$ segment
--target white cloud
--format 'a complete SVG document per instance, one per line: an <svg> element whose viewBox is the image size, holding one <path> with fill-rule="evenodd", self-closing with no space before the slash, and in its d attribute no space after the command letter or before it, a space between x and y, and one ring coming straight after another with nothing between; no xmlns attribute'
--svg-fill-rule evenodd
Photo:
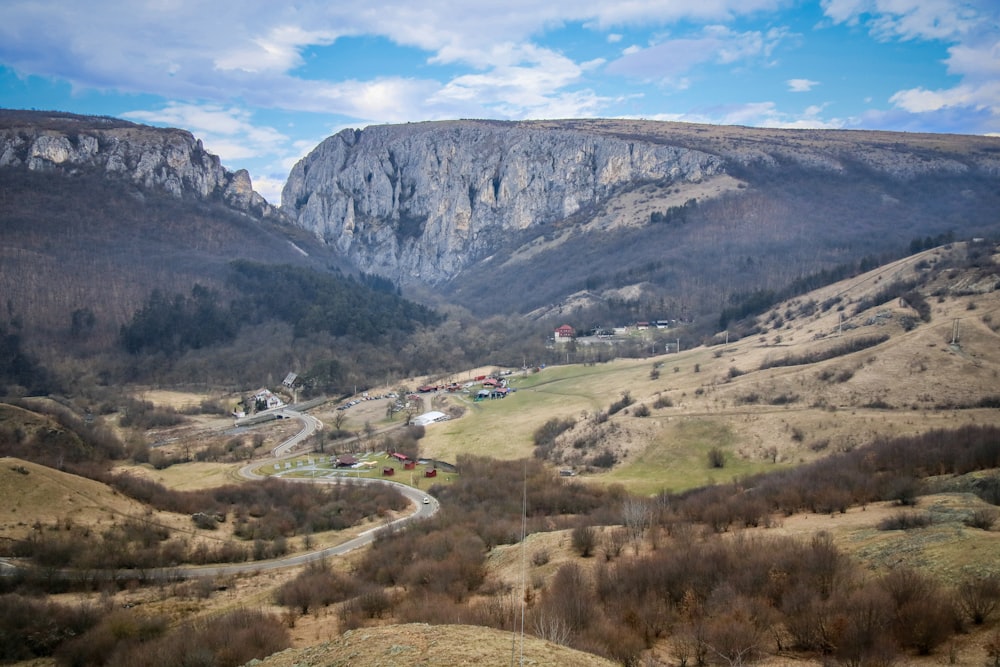
<svg viewBox="0 0 1000 667"><path fill-rule="evenodd" d="M171 103L158 110L138 110L121 114L126 118L139 122L187 129L201 140L207 151L219 156L227 167L232 168L233 161L251 160L260 165L252 171L253 188L263 195L269 202L276 203L280 200L280 189L292 165L317 143L293 143L285 134L265 125L254 124L251 112L235 107ZM268 159L276 165L269 166Z"/></svg>
<svg viewBox="0 0 1000 667"><path fill-rule="evenodd" d="M208 151L234 159L280 152L289 140L287 136L273 128L253 125L250 112L234 107L225 107L213 105L202 106L190 104L171 103L161 110L139 110L121 114L126 118L138 121L187 129L200 138Z"/></svg>
<svg viewBox="0 0 1000 667"><path fill-rule="evenodd" d="M874 36L885 39L955 40L959 35L971 33L979 29L983 21L997 13L994 0L823 0L822 5L824 14L835 23L845 23L851 25L866 25Z"/></svg>
<svg viewBox="0 0 1000 667"><path fill-rule="evenodd" d="M770 56L774 49L788 34L782 30L773 30L766 33L758 31L736 32L725 26L712 25L704 27L700 33L692 37L669 38L645 48L633 47L626 49L621 58L609 64L606 70L610 73L675 86L686 79L684 75L699 65L708 63L728 65Z"/></svg>
<svg viewBox="0 0 1000 667"><path fill-rule="evenodd" d="M725 105L682 113L662 114L647 118L658 120L718 125L740 125L744 126L798 129L841 129L848 123L842 119L819 117L824 107L818 106L809 106L801 115L780 111L774 102L767 101L741 104Z"/></svg>
<svg viewBox="0 0 1000 667"><path fill-rule="evenodd" d="M807 79L791 79L787 81L790 92L810 92L815 86L819 85L819 82Z"/></svg>
<svg viewBox="0 0 1000 667"><path fill-rule="evenodd" d="M339 35L333 31L323 31L311 32L297 26L286 25L270 29L267 34L250 38L247 42L234 45L230 50L225 50L214 59L215 66L221 70L239 70L252 73L269 72L284 72L294 69L302 64L301 50L307 46L332 44Z"/></svg>
<svg viewBox="0 0 1000 667"><path fill-rule="evenodd" d="M294 4L266 0L218 1L206 13L203 3L187 0L135 3L124 12L120 2L96 0L83 4L54 0L0 3L0 61L20 73L60 78L80 89L163 95L166 99L230 101L236 99L274 108L318 111L342 89L357 89L358 85L346 80L306 81L295 76L307 49L335 43L343 35L371 35L425 51L428 65L455 65L484 70L496 81L505 73L512 76L503 86L509 90L524 80L533 88L524 94L537 94L544 75L525 76L525 68L494 60L506 44L516 44L522 52L549 29L577 22L610 33L607 39L615 43L623 33L611 29L643 24L663 25L678 20L730 20L746 13L774 10L783 0L706 0L697 3L585 0L513 0L500 4L467 3L463 0L383 0L374 5L366 0L303 0ZM380 80L361 83L366 99L354 105L361 110L391 107L378 95L394 87L405 93L417 88L432 91L439 87L425 81L407 85L393 84ZM746 45L728 40L719 44L723 58L740 58ZM570 91L552 88L544 94L556 99ZM549 85L565 85L561 76L549 77ZM377 115L386 120L399 117L398 113ZM405 96L397 104L411 104L414 99Z"/></svg>
<svg viewBox="0 0 1000 667"><path fill-rule="evenodd" d="M889 100L898 107L912 113L922 113L957 107L966 107L979 110L987 109L994 114L1000 114L1000 79L976 85L962 85L947 89L933 90L918 88L900 91L894 94Z"/></svg>
<svg viewBox="0 0 1000 667"><path fill-rule="evenodd" d="M281 192L285 184L287 171L283 174L277 177L267 175L252 177L251 179L253 190L260 194L271 204L277 206L281 204Z"/></svg>
<svg viewBox="0 0 1000 667"><path fill-rule="evenodd" d="M911 114L934 114L937 119L940 111L966 109L977 126L983 126L981 111L988 110L993 119L986 123L990 130L1000 127L1000 34L1000 5L994 0L823 0L825 15L836 23L867 26L873 35L882 40L896 39L938 41L949 44L946 64L948 73L961 79L956 86L934 90L920 87L897 91L889 100L898 109Z"/></svg>

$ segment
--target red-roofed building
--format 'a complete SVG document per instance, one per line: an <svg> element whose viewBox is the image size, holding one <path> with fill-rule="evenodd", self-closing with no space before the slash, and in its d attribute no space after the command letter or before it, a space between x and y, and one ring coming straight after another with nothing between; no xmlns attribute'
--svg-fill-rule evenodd
<svg viewBox="0 0 1000 667"><path fill-rule="evenodd" d="M572 326L565 324L555 329L554 334L554 340L557 342L565 342L575 338L575 331Z"/></svg>

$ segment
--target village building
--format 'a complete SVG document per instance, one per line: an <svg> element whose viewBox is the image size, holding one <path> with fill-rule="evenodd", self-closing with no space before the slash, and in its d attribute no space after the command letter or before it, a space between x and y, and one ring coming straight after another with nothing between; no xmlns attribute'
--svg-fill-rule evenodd
<svg viewBox="0 0 1000 667"><path fill-rule="evenodd" d="M575 331L571 325L564 324L554 330L554 340L556 343L565 342L569 342L575 338Z"/></svg>
<svg viewBox="0 0 1000 667"><path fill-rule="evenodd" d="M281 407L285 405L281 398L276 395L266 388L260 388L253 394L252 399L259 409L272 409Z"/></svg>
<svg viewBox="0 0 1000 667"><path fill-rule="evenodd" d="M411 424L418 426L425 426L434 423L450 419L448 415L439 411L430 411L417 416L412 419Z"/></svg>

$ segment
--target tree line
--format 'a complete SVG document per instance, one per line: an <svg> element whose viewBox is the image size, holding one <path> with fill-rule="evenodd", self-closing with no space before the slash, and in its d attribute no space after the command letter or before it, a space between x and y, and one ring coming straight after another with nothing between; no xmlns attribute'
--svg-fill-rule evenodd
<svg viewBox="0 0 1000 667"><path fill-rule="evenodd" d="M220 303L220 293L197 284L192 288L190 296L179 294L168 296L157 289L121 330L121 344L130 353L160 353L170 356L188 350L195 350L234 340L240 326L274 320L290 324L297 337L320 332L336 337L350 336L363 340L381 340L390 332L412 332L416 326L430 326L440 323L442 318L429 308L401 298L376 276L367 276L360 283L351 278L290 265L275 266L240 260L232 263L228 284L238 296L228 304Z"/></svg>

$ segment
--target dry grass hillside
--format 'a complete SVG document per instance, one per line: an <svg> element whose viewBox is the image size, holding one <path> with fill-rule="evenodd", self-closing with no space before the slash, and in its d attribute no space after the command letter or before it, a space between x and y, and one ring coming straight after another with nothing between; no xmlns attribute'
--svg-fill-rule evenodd
<svg viewBox="0 0 1000 667"><path fill-rule="evenodd" d="M517 392L503 400L475 402L466 394L427 394L421 408L451 411L459 417L427 427L421 453L454 462L464 453L510 459L534 455L536 430L553 418L571 422L546 457L552 469L571 468L588 484L619 484L639 494L686 489L747 474L792 466L863 445L877 438L970 424L1000 424L995 401L1000 392L1000 293L993 270L958 266L966 248L958 244L926 252L773 307L750 324L754 333L712 345L644 359L560 366L510 375ZM174 620L204 619L242 607L260 608L285 621L294 647L254 664L275 667L298 665L444 665L505 663L522 650L509 632L468 625L422 625L388 615L372 621L373 626L346 631L336 604L299 614L277 604L274 591L298 575L297 569L102 592L102 600ZM873 503L834 514L803 513L776 518L768 526L727 533L718 539L770 539L787 536L807 541L820 530L832 536L838 548L874 576L903 567L916 568L950 584L970 572L992 572L1000 558L1000 531L970 528L967 517L988 505L944 479L930 481L915 510L934 519L920 530L885 530L879 525L900 512L892 503ZM152 511L100 484L11 457L0 460L0 537L22 540L38 525L106 527L136 517L194 535L189 517ZM517 591L526 577L532 595L542 595L561 565L577 563L591 573L605 558L581 559L572 546L571 530L534 531L522 544L491 548L485 562L487 587L472 603L486 604L495 591ZM132 470L175 489L196 489L230 483L239 464L204 461L155 470L147 464ZM170 451L192 450L229 441L228 420L207 415L148 435ZM922 659L907 655L905 665L983 665L995 625L958 635L948 647ZM339 414L330 403L313 412L329 424L336 414L345 415L345 430L390 429L401 422L387 419L383 401L373 399ZM526 663L538 665L611 664L600 658L529 636L522 649ZM651 534L638 546L626 547L622 563L697 536ZM216 397L150 390L141 396L158 405L182 408ZM915 280L927 306L897 297L877 299L889 284ZM258 457L295 428L289 423L266 426L257 450ZM761 660L764 667L823 664L822 658L787 654ZM675 664L668 642L659 642L648 655L650 664ZM330 565L347 576L358 568L363 555L357 552ZM877 340L872 346L827 357L852 341ZM456 373L453 380L465 380L494 370L487 367ZM721 448L725 464L713 468L707 453ZM338 535L312 535L315 546L332 544ZM76 593L52 597L65 602L97 597ZM609 451L614 464L603 468L594 459ZM611 408L625 394L633 401L615 412ZM416 387L428 378L413 378L407 384ZM379 446L381 433L369 441Z"/></svg>
<svg viewBox="0 0 1000 667"><path fill-rule="evenodd" d="M603 667L616 664L599 657L526 635L522 642L520 637L489 628L461 625L403 624L359 629L346 632L335 639L304 648L292 649L273 655L255 664L259 667L344 667L353 665L407 667L430 665L445 667L473 665L498 665L513 662L541 667L556 666Z"/></svg>
<svg viewBox="0 0 1000 667"><path fill-rule="evenodd" d="M1000 293L994 289L1000 277L988 269L934 269L956 261L966 252L963 243L924 252L775 306L756 319L755 332L738 340L719 334L714 345L643 359L554 367L513 376L517 393L502 401L470 402L467 397L440 395L430 401L434 409L463 408L462 418L429 427L422 443L424 454L452 461L464 452L510 459L532 455L535 430L553 418L573 421L573 428L560 435L550 461L598 480L621 482L635 491L678 490L777 465L790 465L860 445L877 438L969 423L998 423L1000 413L987 401L1000 395ZM916 280L929 310L928 323L898 295L879 299L889 285ZM720 470L705 466L705 451L714 445L724 448L728 463ZM608 471L593 464L594 457L607 450L617 461ZM603 421L611 406L626 393L635 402ZM673 343L669 330L661 336L646 331L652 341ZM578 343L576 356L586 355L586 348Z"/></svg>

